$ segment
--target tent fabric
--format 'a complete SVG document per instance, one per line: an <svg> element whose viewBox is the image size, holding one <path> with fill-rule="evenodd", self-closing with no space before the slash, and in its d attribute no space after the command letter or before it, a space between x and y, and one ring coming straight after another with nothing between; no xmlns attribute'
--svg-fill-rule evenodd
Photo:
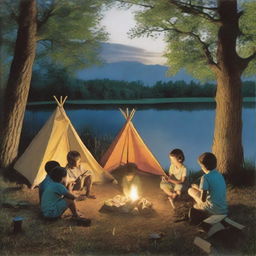
<svg viewBox="0 0 256 256"><path fill-rule="evenodd" d="M118 134L101 160L101 163L105 170L110 171L114 170L120 166L128 163L132 163L136 164L138 169L142 171L157 175L164 175L164 171L152 153L146 145L138 133L131 120L134 114L135 110L133 110L130 115L122 111L122 114L126 117L126 122L124 126Z"/></svg>
<svg viewBox="0 0 256 256"><path fill-rule="evenodd" d="M63 107L60 103L54 112L39 132L32 141L21 157L17 161L14 166L15 169L25 177L31 184L32 188L36 186L42 182L46 175L44 168L46 162L52 160L58 161L62 167L68 163L66 157L69 151L74 150L78 151L81 155L81 161L85 168L93 171L93 181L99 183L109 180L115 180L112 176L101 167L83 143L70 121Z"/></svg>

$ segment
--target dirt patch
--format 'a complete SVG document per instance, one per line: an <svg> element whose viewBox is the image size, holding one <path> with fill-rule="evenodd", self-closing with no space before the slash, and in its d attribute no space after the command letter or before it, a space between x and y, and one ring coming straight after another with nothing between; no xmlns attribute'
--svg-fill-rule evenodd
<svg viewBox="0 0 256 256"><path fill-rule="evenodd" d="M202 251L193 245L194 236L199 235L197 228L185 222L176 222L176 220L186 213L188 209L192 204L189 198L185 196L175 202L176 210L172 208L167 198L159 188L159 178L155 176L142 176L143 193L143 197L147 198L153 203L154 213L148 217L140 216L133 216L125 214L115 213L103 213L98 210L102 207L104 201L121 193L120 186L111 184L99 185L93 185L93 193L98 197L95 199L87 199L84 201L77 202L78 209L87 217L92 219L92 225L89 227L83 227L75 225L69 218L70 212L68 211L64 214L64 218L54 222L45 221L41 218L38 203L38 190L34 190L26 189L10 191L4 196L10 199L28 200L33 206L28 209L0 209L0 235L1 241L0 251L1 255L81 255L121 255L125 254L138 255L205 255ZM248 227L243 234L239 234L232 238L234 243L239 244L239 248L228 249L224 252L239 254L252 254L254 249L253 242L255 238L253 234L253 228L255 231L255 205L252 201L254 197L255 188L234 190L230 189L228 194L232 218ZM13 216L20 216L24 217L23 226L24 233L17 236L11 234L11 224ZM161 234L161 239L158 240L150 239L149 235L153 233ZM218 242L218 238L214 238Z"/></svg>

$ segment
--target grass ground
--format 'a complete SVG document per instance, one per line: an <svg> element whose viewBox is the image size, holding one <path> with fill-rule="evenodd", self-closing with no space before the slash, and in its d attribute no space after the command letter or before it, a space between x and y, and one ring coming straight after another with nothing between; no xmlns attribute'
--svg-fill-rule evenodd
<svg viewBox="0 0 256 256"><path fill-rule="evenodd" d="M186 222L175 222L175 220L185 213L193 203L187 198L176 202L176 210L172 209L168 201L159 188L159 177L141 176L143 187L143 196L152 202L155 213L148 217L103 213L99 211L104 201L120 193L120 189L117 184L93 185L93 192L97 195L97 200L89 199L77 203L78 209L87 217L92 219L92 225L88 227L78 226L67 217L71 213L67 211L62 219L53 222L41 219L38 203L38 191L25 188L17 190L15 184L0 180L1 202L13 200L28 200L32 205L26 209L14 208L0 208L0 255L200 255L206 255L201 250L193 245L194 236L200 235L196 227L190 225ZM231 255L256 255L255 236L256 221L255 216L255 186L245 188L228 188L228 200L230 208L230 217L247 227L243 232L223 233L214 237L212 241L219 249L220 254ZM25 218L23 222L23 233L16 235L12 235L12 220L13 216L21 216ZM161 233L164 237L156 242L149 239L150 233Z"/></svg>

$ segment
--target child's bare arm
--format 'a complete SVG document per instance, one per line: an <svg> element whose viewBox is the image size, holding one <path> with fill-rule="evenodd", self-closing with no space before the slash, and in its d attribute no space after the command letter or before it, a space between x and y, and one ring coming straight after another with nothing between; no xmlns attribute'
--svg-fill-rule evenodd
<svg viewBox="0 0 256 256"><path fill-rule="evenodd" d="M202 190L201 193L201 201L204 202L206 201L207 195L207 190Z"/></svg>
<svg viewBox="0 0 256 256"><path fill-rule="evenodd" d="M177 180L172 178L168 178L168 181L174 184L181 184L185 182L186 177L182 177L181 179Z"/></svg>
<svg viewBox="0 0 256 256"><path fill-rule="evenodd" d="M66 193L64 197L69 199L74 200L77 198L76 196L69 192L67 193Z"/></svg>
<svg viewBox="0 0 256 256"><path fill-rule="evenodd" d="M81 196L76 196L73 194L69 192L64 196L64 197L68 199L75 200L75 199L79 200L83 200L84 198L84 196L80 195Z"/></svg>
<svg viewBox="0 0 256 256"><path fill-rule="evenodd" d="M67 189L71 192L72 191L75 184L75 182L73 181L71 182L70 182L66 185Z"/></svg>
<svg viewBox="0 0 256 256"><path fill-rule="evenodd" d="M165 175L162 176L162 180L164 181L168 181L169 177L166 173Z"/></svg>

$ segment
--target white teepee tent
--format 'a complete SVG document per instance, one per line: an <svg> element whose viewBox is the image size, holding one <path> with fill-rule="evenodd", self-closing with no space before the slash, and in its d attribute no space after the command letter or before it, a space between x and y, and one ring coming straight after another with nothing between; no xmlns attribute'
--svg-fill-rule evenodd
<svg viewBox="0 0 256 256"><path fill-rule="evenodd" d="M63 101L60 97L60 101L54 96L57 103L57 108L39 132L32 141L21 157L17 161L14 166L15 169L25 177L31 184L32 188L41 183L46 174L44 167L46 162L52 160L59 162L61 166L65 166L67 162L66 156L69 151L74 150L78 151L81 155L81 161L85 168L94 172L94 182L102 182L106 180L113 180L114 178L100 166L83 143L65 112L63 106L67 97Z"/></svg>
<svg viewBox="0 0 256 256"><path fill-rule="evenodd" d="M128 109L126 109L126 112L120 109L121 112L125 118L126 122L124 126L114 140L105 154L101 160L101 163L105 170L111 171L122 165L129 163L135 163L140 170L146 172L157 175L164 175L164 171L152 153L143 141L131 121L135 113L135 108L129 113Z"/></svg>

